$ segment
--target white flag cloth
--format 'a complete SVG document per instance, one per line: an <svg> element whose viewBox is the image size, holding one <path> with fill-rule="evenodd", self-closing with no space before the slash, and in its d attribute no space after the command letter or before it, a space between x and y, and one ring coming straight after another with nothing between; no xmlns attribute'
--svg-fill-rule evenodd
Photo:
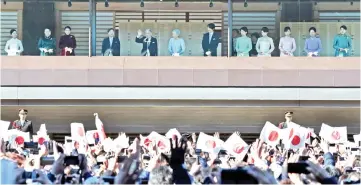
<svg viewBox="0 0 361 185"><path fill-rule="evenodd" d="M24 132L14 129L12 129L7 131L7 135L6 138L4 138L5 141L9 141L10 144L14 144L21 145L25 143L23 142L30 142L30 137L29 132Z"/></svg>
<svg viewBox="0 0 361 185"><path fill-rule="evenodd" d="M292 137L285 142L285 148L287 149L291 149L296 150L305 147L306 139L306 138L308 134L309 133L307 128L301 127L294 131Z"/></svg>
<svg viewBox="0 0 361 185"><path fill-rule="evenodd" d="M175 128L170 129L168 132L167 132L165 136L168 138L176 139L174 138L177 137L179 141L180 138L181 140L181 135L179 131Z"/></svg>
<svg viewBox="0 0 361 185"><path fill-rule="evenodd" d="M90 130L86 132L86 139L88 144L95 144L95 139L96 139L95 137L98 133L98 131L96 130Z"/></svg>
<svg viewBox="0 0 361 185"><path fill-rule="evenodd" d="M84 127L82 123L71 123L71 136L73 140L74 143L75 141L79 143L79 146L78 153L85 154L86 152L86 147L87 143L85 131Z"/></svg>
<svg viewBox="0 0 361 185"><path fill-rule="evenodd" d="M361 145L359 144L361 141L361 134L357 134L359 135L353 135L354 141L359 147Z"/></svg>
<svg viewBox="0 0 361 185"><path fill-rule="evenodd" d="M280 140L283 136L284 131L283 131L271 123L267 121L264 126L262 130L260 135L260 139L267 143L269 145L274 146L278 145Z"/></svg>
<svg viewBox="0 0 361 185"><path fill-rule="evenodd" d="M208 135L202 132L199 135L196 146L197 149L201 149L202 151L212 153L217 155L222 148L224 143L225 142L221 140L213 137L213 136Z"/></svg>
<svg viewBox="0 0 361 185"><path fill-rule="evenodd" d="M112 139L108 137L109 138L107 138L102 141L103 149L105 152L115 151L114 143Z"/></svg>
<svg viewBox="0 0 361 185"><path fill-rule="evenodd" d="M323 123L321 127L320 134L320 136L330 143L336 143L334 144L343 143L347 142L347 127L332 127L328 125Z"/></svg>
<svg viewBox="0 0 361 185"><path fill-rule="evenodd" d="M128 148L129 146L129 137L126 136L126 134L119 134L119 136L113 141L115 148L120 149L124 148Z"/></svg>
<svg viewBox="0 0 361 185"><path fill-rule="evenodd" d="M233 133L226 141L223 146L224 146L224 149L227 150L228 153L233 155L235 156L243 154L243 152L247 151L248 144L239 136L235 133Z"/></svg>
<svg viewBox="0 0 361 185"><path fill-rule="evenodd" d="M106 138L106 134L105 134L103 122L101 121L97 113L94 113L95 119L95 124L98 131L99 136L99 140L102 141Z"/></svg>
<svg viewBox="0 0 361 185"><path fill-rule="evenodd" d="M73 147L73 140L70 136L66 136L64 137L65 141L64 146L64 151L66 155L70 155L72 151Z"/></svg>
<svg viewBox="0 0 361 185"><path fill-rule="evenodd" d="M41 125L38 132L37 131L37 135L47 135L47 133L46 124L44 123L45 124L41 124Z"/></svg>
<svg viewBox="0 0 361 185"><path fill-rule="evenodd" d="M0 120L0 139L4 137L5 137L9 127L10 123L11 122L7 121ZM5 141L5 138L4 139Z"/></svg>

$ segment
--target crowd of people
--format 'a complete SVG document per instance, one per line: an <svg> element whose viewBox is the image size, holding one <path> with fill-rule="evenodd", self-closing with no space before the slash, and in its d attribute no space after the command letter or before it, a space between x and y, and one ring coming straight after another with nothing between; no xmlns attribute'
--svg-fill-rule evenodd
<svg viewBox="0 0 361 185"><path fill-rule="evenodd" d="M1 166L1 184L31 184L35 183L46 184L360 184L361 163L360 158L360 145L351 147L345 143L331 143L320 131L320 136L312 135L309 143L297 149L289 149L283 141L273 145L265 140L275 140L270 137L265 139L261 137L245 147L230 150L226 147L215 150L216 144L207 141L205 145L211 146L212 150L201 149L200 144L206 136L220 141L219 132L210 137L203 133L180 133L173 132L169 135L161 136L153 132L148 136L140 135L132 141L122 132L117 139L100 139L99 135L94 136L95 140L86 144L84 150L81 149L80 141L73 138L73 142L58 143L49 139L43 142L26 142L21 144L1 139L1 150L0 154ZM22 109L19 113L20 119L8 128L23 130L25 125L32 125L26 118L27 111ZM286 121L279 124L277 129L286 129L292 126L292 112L285 112ZM158 135L162 137L166 137L169 142L169 147L157 140L150 138ZM234 138L241 138L241 133L235 132L226 142L233 142Z"/></svg>
<svg viewBox="0 0 361 185"><path fill-rule="evenodd" d="M249 34L247 26L240 29L234 29L232 33L232 47L233 55L241 57L258 56L270 56L275 49L274 42L272 38L268 36L269 30L266 26L261 29L261 36L257 33ZM221 41L221 37L219 33L215 31L215 24L211 23L207 26L207 33L203 34L202 45L204 56L217 56L217 50L218 46ZM141 56L158 56L158 43L156 38L152 36L152 30L146 29L144 35L142 30L138 30L138 33L135 39L136 43L142 44ZM352 41L351 37L347 34L347 27L344 25L340 27L340 33L335 36L333 44L335 51L334 56L341 57L351 56ZM121 47L119 38L115 37L115 30L111 28L107 30L108 37L103 40L102 45L102 56L120 56ZM64 29L64 35L61 36L59 42L60 56L75 56L76 42L75 36L71 34L71 27L67 25ZM305 41L303 50L309 57L319 56L322 51L322 46L320 38L315 27L309 28L309 37ZM44 31L44 36L39 39L38 46L41 56L52 56L56 55L56 40L51 34L51 30L47 28ZM278 48L280 51L280 56L293 56L296 49L297 44L295 40L291 35L291 27L284 27L285 36L280 39ZM172 38L169 39L168 50L170 56L183 56L186 46L184 40L181 36L181 32L178 28L172 31ZM8 56L19 56L24 50L21 42L17 37L17 31L13 29L9 32L12 38L6 43L5 50Z"/></svg>

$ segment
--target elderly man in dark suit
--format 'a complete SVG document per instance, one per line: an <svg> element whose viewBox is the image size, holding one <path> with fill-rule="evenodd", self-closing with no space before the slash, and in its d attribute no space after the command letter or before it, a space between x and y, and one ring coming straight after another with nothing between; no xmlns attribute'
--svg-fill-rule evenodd
<svg viewBox="0 0 361 185"><path fill-rule="evenodd" d="M152 32L150 29L146 29L145 32L145 36L143 36L143 34L141 30L138 30L138 34L135 40L136 43L142 43L143 45L143 47L141 51L141 55L144 56L158 56L158 48L157 39L153 37L152 36Z"/></svg>
<svg viewBox="0 0 361 185"><path fill-rule="evenodd" d="M205 33L203 36L202 43L202 47L204 51L204 56L217 56L217 48L220 41L220 36L218 33L214 32L215 28L215 24L211 23L207 25L208 33Z"/></svg>
<svg viewBox="0 0 361 185"><path fill-rule="evenodd" d="M19 112L19 117L20 119L15 121L11 124L10 124L8 129L15 129L19 130L23 132L29 132L30 136L30 138L32 138L33 132L33 126L31 121L27 120L26 119L28 112L28 110L24 109L20 109Z"/></svg>
<svg viewBox="0 0 361 185"><path fill-rule="evenodd" d="M109 29L108 30L108 36L110 37L105 38L102 43L102 55L105 56L120 56L120 42L119 38L113 36L115 35L114 30L115 29L111 28Z"/></svg>

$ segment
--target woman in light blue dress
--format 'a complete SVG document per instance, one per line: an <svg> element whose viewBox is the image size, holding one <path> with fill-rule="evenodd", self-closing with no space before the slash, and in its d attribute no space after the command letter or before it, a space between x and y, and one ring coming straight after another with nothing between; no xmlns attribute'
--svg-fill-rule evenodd
<svg viewBox="0 0 361 185"><path fill-rule="evenodd" d="M172 31L172 35L173 37L169 40L168 49L169 52L171 56L182 56L184 54L185 50L185 43L183 39L179 37L180 33L180 30L178 29L176 29Z"/></svg>

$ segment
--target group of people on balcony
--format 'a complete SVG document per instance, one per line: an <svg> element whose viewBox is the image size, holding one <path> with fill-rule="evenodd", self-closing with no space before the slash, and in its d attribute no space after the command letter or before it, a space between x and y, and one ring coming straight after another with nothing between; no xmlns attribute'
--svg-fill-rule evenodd
<svg viewBox="0 0 361 185"><path fill-rule="evenodd" d="M253 33L248 37L249 33L247 27L242 27L240 30L236 29L233 30L233 42L232 47L233 55L241 57L258 56L270 56L275 49L274 42L272 38L268 36L269 30L266 26L261 29L261 38L257 33ZM158 43L156 38L152 36L152 30L146 29L143 35L143 30L139 30L134 42L142 44L142 49L140 53L143 56L158 56ZM211 23L207 27L208 32L203 35L202 46L204 56L217 56L217 50L218 46L221 41L221 37L219 33L215 31L215 24ZM347 34L347 27L344 25L340 27L340 33L334 37L333 47L335 50L335 56L340 57L350 56L352 46L351 37ZM71 34L71 27L67 26L64 29L64 34L60 38L58 48L59 46L61 56L75 56L76 40L75 36ZM115 37L115 30L111 27L108 31L108 37L103 40L102 45L102 56L120 56L120 42L119 38ZM51 30L47 28L44 31L44 36L39 39L38 43L38 47L41 56L51 56L56 55L56 39L51 34ZM309 56L319 56L322 49L322 43L315 27L309 28L309 37L305 40L304 51ZM292 56L296 49L296 41L291 35L291 27L284 27L284 36L280 39L279 44L280 56ZM180 56L184 55L186 46L184 39L180 37L181 33L179 29L172 30L172 37L169 41L168 46L169 55L174 56ZM24 50L22 43L17 37L17 31L11 28L10 33L12 38L6 42L5 50L8 56L19 56Z"/></svg>

